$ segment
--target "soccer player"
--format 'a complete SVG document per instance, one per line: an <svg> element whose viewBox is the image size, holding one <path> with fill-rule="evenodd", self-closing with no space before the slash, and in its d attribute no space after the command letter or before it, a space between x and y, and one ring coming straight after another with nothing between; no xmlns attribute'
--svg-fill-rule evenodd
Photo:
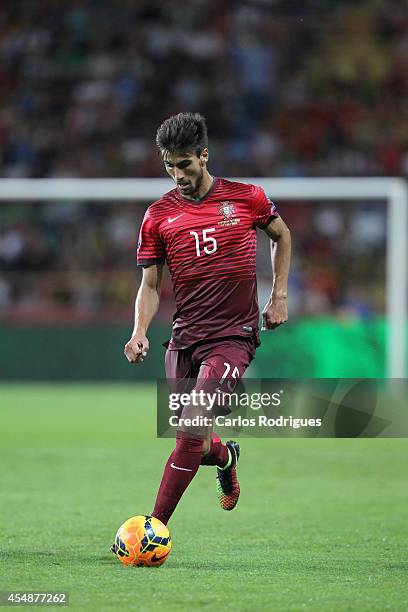
<svg viewBox="0 0 408 612"><path fill-rule="evenodd" d="M256 275L256 229L261 228L272 241L272 285L271 296L262 313L262 330L271 330L287 321L287 286L291 247L290 232L273 204L259 186L230 181L212 176L207 169L209 154L205 119L199 113L181 113L167 119L157 130L156 142L163 158L166 170L176 184L175 188L164 195L147 209L140 231L137 260L143 271L142 281L136 298L134 331L123 352L130 363L141 363L149 351L148 328L158 308L163 265L167 261L172 279L177 309L173 319L172 335L167 347L165 362L166 376L170 382L196 379L196 389L205 388L232 390L254 357L259 344ZM241 451L234 440L223 444L216 433L179 426L176 435L176 445L166 464L152 515L167 524L181 497L201 465L217 466L217 491L221 507L231 511L237 503L240 491L235 468ZM187 406L183 412L183 418L206 412L204 407Z"/></svg>

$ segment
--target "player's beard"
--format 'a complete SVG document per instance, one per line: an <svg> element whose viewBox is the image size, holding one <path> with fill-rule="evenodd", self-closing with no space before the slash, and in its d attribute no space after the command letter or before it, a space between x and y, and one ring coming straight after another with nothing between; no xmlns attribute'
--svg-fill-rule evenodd
<svg viewBox="0 0 408 612"><path fill-rule="evenodd" d="M182 194L186 197L191 198L193 199L197 197L197 194L202 184L204 173L202 168L200 168L200 170L196 178L194 183L192 182L189 187L189 189L184 191L180 190Z"/></svg>
<svg viewBox="0 0 408 612"><path fill-rule="evenodd" d="M200 168L200 171L196 179L193 193L192 194L193 198L194 196L196 197L199 190L202 184L203 178L203 170L204 169Z"/></svg>

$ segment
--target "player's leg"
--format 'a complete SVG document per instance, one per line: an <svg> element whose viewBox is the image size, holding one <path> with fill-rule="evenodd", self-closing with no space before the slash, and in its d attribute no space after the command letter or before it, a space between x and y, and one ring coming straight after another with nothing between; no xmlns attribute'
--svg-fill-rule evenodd
<svg viewBox="0 0 408 612"><path fill-rule="evenodd" d="M253 339L237 338L220 339L217 343L211 342L202 346L196 356L201 362L196 387L199 386L208 390L217 390L232 393L254 356L256 348ZM215 465L219 467L225 467L230 460L227 445L222 443L219 436L213 431L208 447L203 455L202 465Z"/></svg>
<svg viewBox="0 0 408 612"><path fill-rule="evenodd" d="M195 429L179 428L176 434L176 445L167 462L165 467L152 515L167 524L184 492L197 472L201 462L205 434ZM195 376L192 356L193 350L187 349L183 351L167 351L165 363L166 369L166 376L170 383L177 382L179 391L184 382L188 383L188 379ZM185 414L181 416L193 416Z"/></svg>
<svg viewBox="0 0 408 612"><path fill-rule="evenodd" d="M224 339L217 344L211 343L202 346L202 359L198 379L200 386L207 389L213 388L232 393L236 385L255 355L255 344L249 339L232 338ZM240 453L240 447L237 442L231 441L223 444L219 436L213 431L208 450L203 456L201 465L217 465L217 493L221 507L226 510L232 510L237 504L240 493L240 488L237 476L236 469Z"/></svg>
<svg viewBox="0 0 408 612"><path fill-rule="evenodd" d="M203 450L201 464L202 465L225 467L229 463L229 458L228 447L222 443L221 439L216 432L211 432L211 436L207 439L203 447Z"/></svg>

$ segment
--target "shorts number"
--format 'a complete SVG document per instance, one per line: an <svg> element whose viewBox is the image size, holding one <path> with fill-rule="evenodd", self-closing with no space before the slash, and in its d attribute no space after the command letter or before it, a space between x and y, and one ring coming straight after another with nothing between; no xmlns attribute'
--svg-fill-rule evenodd
<svg viewBox="0 0 408 612"><path fill-rule="evenodd" d="M211 236L208 236L208 233L215 232L215 228L210 228L202 230L202 241L205 243L211 243L211 246L204 246L203 250L207 255L214 253L217 249L217 243L215 238ZM190 231L190 235L193 235L195 240L196 253L199 258L201 255L200 244L200 240L199 233L195 231Z"/></svg>
<svg viewBox="0 0 408 612"><path fill-rule="evenodd" d="M219 383L221 385L229 374L231 370L232 366L228 363L224 362L225 371L224 371L223 375L220 380ZM240 375L239 370L237 366L235 366L232 371L231 376L231 378L236 380ZM227 381L227 385L228 389L232 392L235 387L235 383L232 381Z"/></svg>

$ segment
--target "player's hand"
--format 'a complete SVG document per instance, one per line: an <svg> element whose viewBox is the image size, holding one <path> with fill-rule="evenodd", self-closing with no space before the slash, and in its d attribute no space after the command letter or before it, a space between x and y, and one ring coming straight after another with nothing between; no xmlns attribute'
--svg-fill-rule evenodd
<svg viewBox="0 0 408 612"><path fill-rule="evenodd" d="M149 348L149 342L146 336L140 333L135 333L131 338L126 344L124 348L124 353L129 363L141 363L147 355Z"/></svg>
<svg viewBox="0 0 408 612"><path fill-rule="evenodd" d="M264 331L268 330L272 330L284 323L288 321L287 302L286 298L281 297L267 303L262 313L262 325L261 330Z"/></svg>

